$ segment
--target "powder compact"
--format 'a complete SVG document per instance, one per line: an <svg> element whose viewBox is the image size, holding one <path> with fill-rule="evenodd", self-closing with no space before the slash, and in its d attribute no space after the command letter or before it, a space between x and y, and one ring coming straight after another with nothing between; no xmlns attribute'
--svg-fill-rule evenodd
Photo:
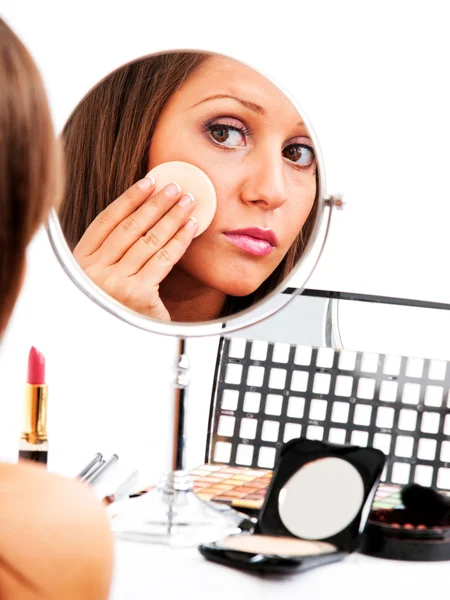
<svg viewBox="0 0 450 600"><path fill-rule="evenodd" d="M415 561L435 561L450 560L450 498L439 491L416 484L410 484L403 489L400 494L401 504L391 508L376 508L371 511L366 529L363 536L361 551L365 554L381 558Z"/></svg>
<svg viewBox="0 0 450 600"><path fill-rule="evenodd" d="M359 548L369 512L385 463L385 455L378 449L338 445L307 439L295 439L285 444L281 450L277 464L254 531L230 536L214 543L201 545L198 550L209 560L245 570L270 572L297 572L340 560Z"/></svg>

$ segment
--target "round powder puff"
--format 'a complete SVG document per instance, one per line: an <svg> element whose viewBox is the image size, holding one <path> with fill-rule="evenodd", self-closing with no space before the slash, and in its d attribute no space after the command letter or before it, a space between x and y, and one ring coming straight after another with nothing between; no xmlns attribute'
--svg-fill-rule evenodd
<svg viewBox="0 0 450 600"><path fill-rule="evenodd" d="M164 162L153 168L148 174L154 178L156 186L155 193L159 191L168 184L175 181L182 189L183 193L191 193L196 200L196 206L191 215L195 218L198 224L198 228L195 238L207 229L213 220L216 209L217 201L214 187L210 179L202 170L195 166L185 162L179 161Z"/></svg>
<svg viewBox="0 0 450 600"><path fill-rule="evenodd" d="M262 535L256 534L231 535L219 542L221 546L227 549L257 554L272 555L289 557L300 556L306 556L336 552L336 546L325 542L320 542L308 541L294 538Z"/></svg>

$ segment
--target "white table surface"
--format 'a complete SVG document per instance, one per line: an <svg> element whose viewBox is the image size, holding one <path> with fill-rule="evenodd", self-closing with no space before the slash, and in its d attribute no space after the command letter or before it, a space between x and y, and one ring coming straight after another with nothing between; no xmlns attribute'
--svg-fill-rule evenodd
<svg viewBox="0 0 450 600"><path fill-rule="evenodd" d="M390 600L404 598L450 598L450 562L407 562L378 559L354 553L341 562L323 566L300 574L277 576L251 574L210 562L203 558L196 548L174 549L163 546L117 540L116 545L116 566L110 600L132 600L192 598L212 598L216 600L267 599L287 599L326 600L333 599L358 600L365 599Z"/></svg>

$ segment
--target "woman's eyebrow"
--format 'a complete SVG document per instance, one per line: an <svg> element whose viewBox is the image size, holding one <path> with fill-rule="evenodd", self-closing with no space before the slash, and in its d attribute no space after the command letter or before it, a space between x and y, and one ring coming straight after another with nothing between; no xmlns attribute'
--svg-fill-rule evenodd
<svg viewBox="0 0 450 600"><path fill-rule="evenodd" d="M266 113L263 107L253 102L246 100L240 98L232 95L226 94L215 94L217 95L208 96L190 107L193 108L205 102L217 99L222 99L227 98L232 99L239 102L245 107L250 110L258 114L263 115Z"/></svg>

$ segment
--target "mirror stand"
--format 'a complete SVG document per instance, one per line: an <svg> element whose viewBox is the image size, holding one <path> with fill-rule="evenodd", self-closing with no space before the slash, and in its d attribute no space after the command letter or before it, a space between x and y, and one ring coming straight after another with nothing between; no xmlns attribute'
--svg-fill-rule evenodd
<svg viewBox="0 0 450 600"><path fill-rule="evenodd" d="M194 493L193 482L189 473L185 468L185 411L190 365L186 350L186 340L181 337L178 341L178 351L174 384L174 400L172 421L173 427L173 437L169 459L169 470L162 475L157 485L150 491L141 496L126 503L125 512L117 514L112 523L112 528L117 537L152 543L158 543L174 546L187 546L196 545L238 532L242 516L230 507L215 504L202 500Z"/></svg>

